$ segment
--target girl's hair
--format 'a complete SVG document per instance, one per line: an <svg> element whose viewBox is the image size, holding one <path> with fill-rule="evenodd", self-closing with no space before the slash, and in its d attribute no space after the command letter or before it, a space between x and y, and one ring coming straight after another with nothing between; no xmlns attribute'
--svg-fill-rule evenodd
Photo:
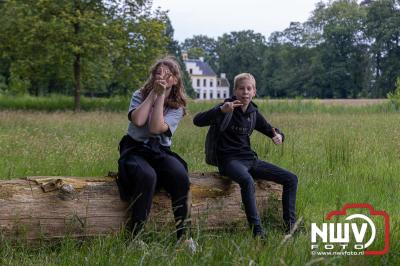
<svg viewBox="0 0 400 266"><path fill-rule="evenodd" d="M159 60L151 67L150 71L150 75L140 92L144 100L147 97L153 88L153 86L155 79L157 68L162 65L167 66L171 72L173 76L177 79L177 84L172 86L171 91L168 97L165 101L165 106L176 109L182 107L185 115L186 111L186 100L185 91L182 78L181 71L179 65L176 60L172 57L166 57Z"/></svg>
<svg viewBox="0 0 400 266"><path fill-rule="evenodd" d="M249 73L241 73L237 75L236 75L234 79L234 89L236 89L238 85L239 82L246 79L250 80L250 81L252 84L254 89L256 89L256 83L255 79L253 75Z"/></svg>

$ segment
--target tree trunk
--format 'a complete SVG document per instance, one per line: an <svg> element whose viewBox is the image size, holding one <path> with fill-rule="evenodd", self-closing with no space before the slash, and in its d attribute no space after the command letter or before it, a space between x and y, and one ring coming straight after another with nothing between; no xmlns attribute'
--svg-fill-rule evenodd
<svg viewBox="0 0 400 266"><path fill-rule="evenodd" d="M76 52L78 53L74 53L74 62L73 66L74 78L74 111L76 112L80 111L81 105L80 107L80 102L81 82L81 56L80 52ZM80 32L80 24L81 23L77 22L73 24L74 28L75 39L76 38L77 40Z"/></svg>
<svg viewBox="0 0 400 266"><path fill-rule="evenodd" d="M0 181L0 234L9 239L21 238L29 240L42 239L54 239L61 238L67 235L71 237L81 237L108 234L118 232L127 221L128 203L121 201L115 179L111 177L97 178L47 177L42 176L16 180ZM192 225L212 229L235 225L246 226L246 220L241 201L240 187L235 183L214 173L192 173L190 177L191 185L191 202L190 200ZM280 201L282 190L281 186L267 181L256 181L256 188L257 205L261 215L265 215L266 211L270 210L269 216L280 219L281 209ZM149 223L159 226L173 225L173 218L170 200L166 192L156 192L154 199Z"/></svg>
<svg viewBox="0 0 400 266"><path fill-rule="evenodd" d="M75 54L74 65L73 67L74 69L74 111L76 112L80 111L80 98L81 86L80 77L81 69L80 58L80 54Z"/></svg>

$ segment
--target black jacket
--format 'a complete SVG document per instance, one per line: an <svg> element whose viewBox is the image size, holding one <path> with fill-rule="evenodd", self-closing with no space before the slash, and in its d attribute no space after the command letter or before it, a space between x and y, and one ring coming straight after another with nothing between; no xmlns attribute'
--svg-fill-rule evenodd
<svg viewBox="0 0 400 266"><path fill-rule="evenodd" d="M256 112L256 119L255 130L256 130L271 138L274 136L272 128L273 128L259 112L256 105L252 101L244 113L241 108L235 108L233 114L232 118L226 130L223 132L219 138L217 146L217 152L218 162L223 163L234 159L243 160L255 159L258 155L251 149L250 138L251 133L250 124L250 113ZM196 126L208 126L216 122L218 116L224 116L220 108L223 104L220 104L207 111L199 113L194 117L193 122ZM225 102L237 100L233 96L232 98L226 99ZM275 130L281 134L284 140L284 134L278 129Z"/></svg>

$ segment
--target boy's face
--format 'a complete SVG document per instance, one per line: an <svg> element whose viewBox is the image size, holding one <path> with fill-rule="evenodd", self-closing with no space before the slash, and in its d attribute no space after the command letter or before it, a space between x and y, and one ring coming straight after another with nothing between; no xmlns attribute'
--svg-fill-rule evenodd
<svg viewBox="0 0 400 266"><path fill-rule="evenodd" d="M256 93L253 82L251 82L251 80L246 78L239 81L234 91L234 94L238 100L242 102L245 106L249 104L252 100Z"/></svg>

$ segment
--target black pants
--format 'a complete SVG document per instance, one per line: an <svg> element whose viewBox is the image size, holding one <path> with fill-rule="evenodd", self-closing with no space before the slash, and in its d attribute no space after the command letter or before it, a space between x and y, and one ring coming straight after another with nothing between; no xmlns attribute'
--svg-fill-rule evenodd
<svg viewBox="0 0 400 266"><path fill-rule="evenodd" d="M157 187L162 187L170 194L172 202L172 206L177 229L177 235L179 239L185 231L185 221L188 215L188 194L190 185L187 171L184 164L175 156L158 147L154 147L150 149L140 147L127 154L123 160L119 162L125 170L125 186L129 186L131 216L130 226L137 228L142 226L147 219L150 212L154 193ZM122 146L121 153L125 150Z"/></svg>
<svg viewBox="0 0 400 266"><path fill-rule="evenodd" d="M296 175L286 170L269 163L257 159L255 160L234 160L228 161L219 167L221 174L226 175L240 185L241 189L242 200L244 205L247 218L250 225L252 226L261 224L259 216L256 208L255 189L255 184L253 179L260 179L269 180L283 185L283 193L282 197L283 211L283 218L286 225L290 226L294 224L296 220L295 208L297 187L298 179Z"/></svg>

